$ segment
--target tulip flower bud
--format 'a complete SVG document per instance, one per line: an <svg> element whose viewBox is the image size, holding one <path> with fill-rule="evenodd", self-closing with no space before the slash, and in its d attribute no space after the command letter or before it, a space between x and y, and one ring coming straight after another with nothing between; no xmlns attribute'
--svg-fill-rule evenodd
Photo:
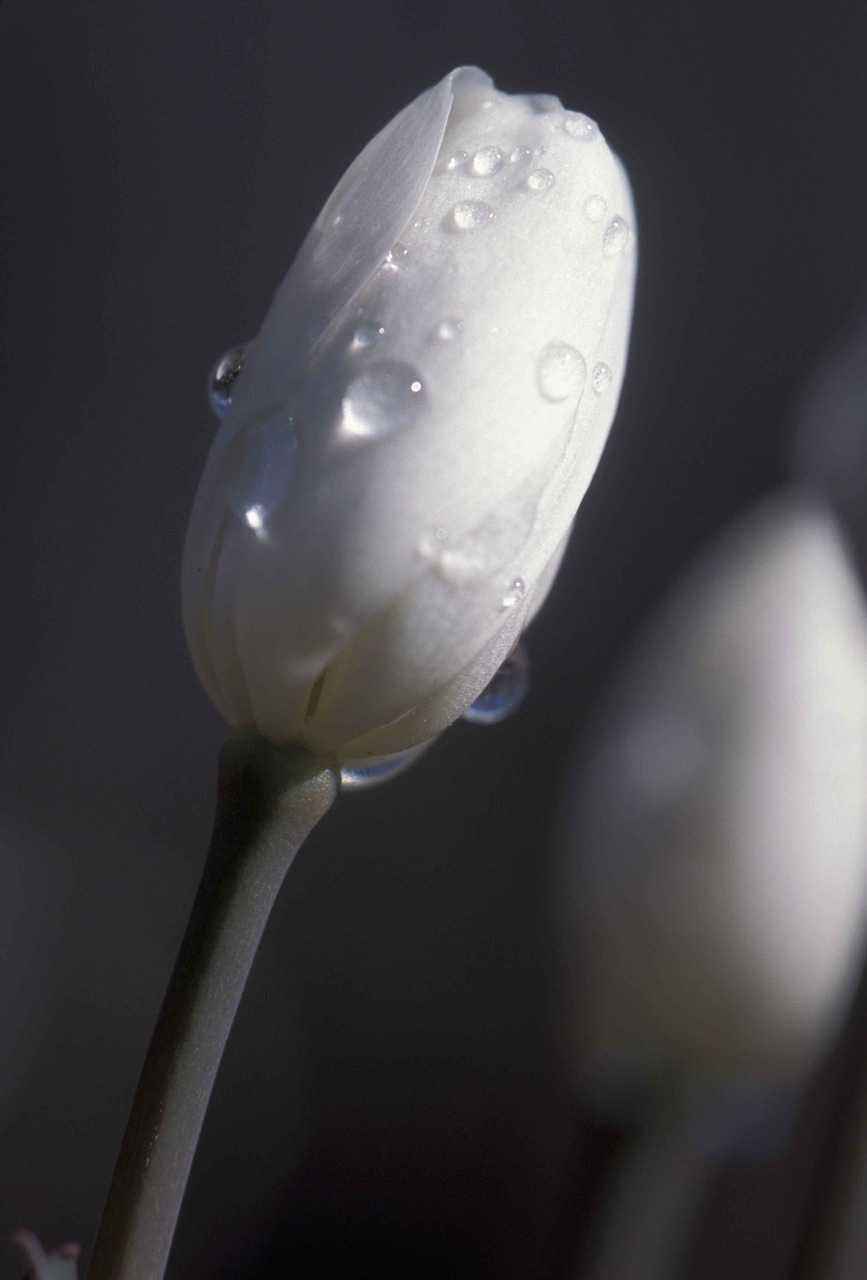
<svg viewBox="0 0 867 1280"><path fill-rule="evenodd" d="M648 1076L685 1082L752 1082L762 1090L794 1092L829 1040L851 990L862 952L867 892L867 616L857 578L833 516L821 505L791 493L768 503L736 528L690 576L650 631L610 705L603 729L576 777L564 839L568 884L559 894L563 945L574 966L569 984L574 1032L586 1089L597 1095L642 1059Z"/></svg>
<svg viewBox="0 0 867 1280"><path fill-rule="evenodd" d="M476 68L459 68L414 101L361 152L328 200L279 289L255 342L226 356L215 371L214 402L224 418L208 458L189 526L183 577L185 627L196 668L217 708L235 726L253 726L275 743L294 741L344 762L402 750L427 740L459 716L488 683L545 597L613 418L625 365L635 269L634 219L627 179L593 122L549 97L504 95Z"/></svg>

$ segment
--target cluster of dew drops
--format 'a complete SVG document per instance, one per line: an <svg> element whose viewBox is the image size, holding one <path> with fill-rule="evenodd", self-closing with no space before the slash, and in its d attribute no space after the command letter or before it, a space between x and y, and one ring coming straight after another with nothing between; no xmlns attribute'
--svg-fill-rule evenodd
<svg viewBox="0 0 867 1280"><path fill-rule="evenodd" d="M423 382L415 369L401 361L380 359L350 379L342 398L342 429L346 436L371 439L412 427L423 404ZM530 664L524 645L518 644L477 699L465 711L461 719L480 726L498 723L512 714L524 699L530 679ZM588 378L585 359L577 349L564 341L551 341L541 350L535 371L539 393L549 402L558 403L580 392ZM342 789L359 790L370 788L403 772L430 744L426 744L369 764L345 765L341 771ZM532 158L528 148L514 148L508 155L496 145L486 145L470 156L465 150L454 153L445 164L448 171L464 170L479 178L491 178L508 165ZM209 382L209 398L217 416L223 419L231 406L234 386L243 369L248 349L241 343L229 349L214 365ZM608 206L602 195L590 194L583 204L583 214L590 223L605 223L601 239L602 255L610 258L622 253L629 243L630 227L619 213L608 219ZM462 200L453 206L445 221L446 229L455 233L478 231L493 222L496 211L484 200ZM597 124L582 113L562 112L564 131L578 142L589 143L599 139ZM375 322L358 325L349 344L352 355L372 350L385 335L385 328ZM539 194L552 190L557 176L546 167L531 168L525 181L527 191ZM598 361L590 372L590 385L596 396L606 393L613 379L609 365ZM465 325L458 318L446 317L438 324L435 336L444 343L458 339ZM399 243L387 255L382 268L387 271L399 271L410 250ZM525 583L516 577L501 601L505 609L517 603L525 593ZM563 111L556 99L542 109Z"/></svg>

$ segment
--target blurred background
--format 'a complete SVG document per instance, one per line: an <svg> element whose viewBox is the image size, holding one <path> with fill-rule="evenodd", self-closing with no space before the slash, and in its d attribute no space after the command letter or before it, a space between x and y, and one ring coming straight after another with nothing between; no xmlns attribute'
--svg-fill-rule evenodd
<svg viewBox="0 0 867 1280"><path fill-rule="evenodd" d="M582 509L557 587L527 639L535 670L531 694L512 720L494 729L457 725L408 774L376 791L343 797L300 855L268 929L216 1086L169 1272L170 1277L371 1276L389 1264L414 1277L562 1277L601 1205L624 1138L582 1111L563 1060L549 916L559 811L572 760L631 645L680 571L732 518L793 474L794 430L807 378L858 308L867 276L866 9L840 0L783 15L774 2L741 7L530 0L292 5L274 0L150 0L149 4L5 0L0 9L0 361L5 389L0 519L0 1229L26 1223L52 1245L73 1237L89 1252L147 1042L199 877L212 817L217 751L226 734L191 672L179 621L179 554L195 486L216 424L204 394L210 365L227 346L255 335L273 291L329 191L363 144L403 105L457 63L479 63L504 90L548 92L597 119L634 183L641 257L630 365L612 438ZM713 1181L683 1276L773 1280L796 1276L863 1039L857 1010L803 1097L792 1142L766 1159L733 1158ZM19 1280L21 1258L0 1245L1 1280Z"/></svg>

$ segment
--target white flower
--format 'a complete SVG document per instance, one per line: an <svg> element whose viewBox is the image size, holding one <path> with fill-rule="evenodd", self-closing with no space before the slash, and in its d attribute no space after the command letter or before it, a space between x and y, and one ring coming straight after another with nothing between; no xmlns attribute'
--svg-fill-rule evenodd
<svg viewBox="0 0 867 1280"><path fill-rule="evenodd" d="M867 898L867 610L834 517L816 502L791 493L767 503L731 532L694 571L659 618L610 704L604 730L576 778L565 839L569 886L561 899L561 925L572 960L573 1023L587 1084L598 1089L638 1056L683 1080L751 1080L773 1088L796 1088L834 1031L860 966Z"/></svg>
<svg viewBox="0 0 867 1280"><path fill-rule="evenodd" d="M197 671L220 712L235 726L255 726L273 742L296 741L342 760L394 752L424 741L458 717L489 681L544 598L611 424L624 371L635 269L634 224L628 181L593 122L549 97L504 95L477 69L463 67L420 96L373 139L345 174L312 228L251 347L218 370L218 396L225 413L199 488L188 534L183 579L185 627Z"/></svg>

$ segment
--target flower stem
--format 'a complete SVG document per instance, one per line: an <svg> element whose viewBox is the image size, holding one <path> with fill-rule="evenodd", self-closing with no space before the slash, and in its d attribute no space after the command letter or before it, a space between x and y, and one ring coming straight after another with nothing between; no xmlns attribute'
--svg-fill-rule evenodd
<svg viewBox="0 0 867 1280"><path fill-rule="evenodd" d="M242 733L229 740L221 753L218 800L213 834L201 882L139 1082L88 1273L88 1280L162 1280L203 1120L223 1052L261 936L285 874L301 844L332 803L339 787L335 771L301 750L276 748L256 734Z"/></svg>

